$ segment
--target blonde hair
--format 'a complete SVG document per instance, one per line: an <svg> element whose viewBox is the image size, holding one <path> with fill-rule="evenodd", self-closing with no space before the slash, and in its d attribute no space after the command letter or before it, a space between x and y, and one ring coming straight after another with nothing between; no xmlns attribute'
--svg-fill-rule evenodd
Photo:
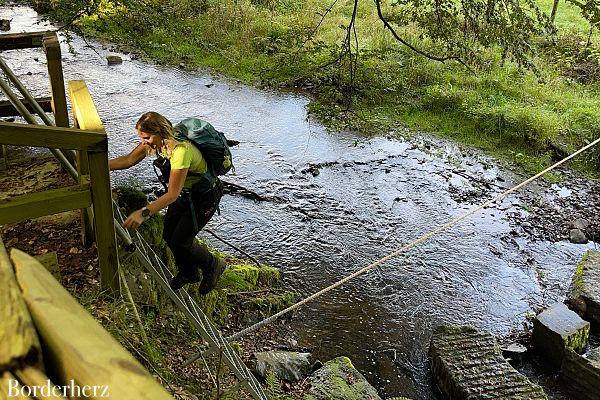
<svg viewBox="0 0 600 400"><path fill-rule="evenodd" d="M172 124L167 118L156 112L145 112L139 119L136 124L136 129L148 134L155 135L159 135L163 141L163 148L167 156L170 157L175 146L180 143L174 136L174 132ZM152 154L156 153L156 150L148 147L148 154Z"/></svg>

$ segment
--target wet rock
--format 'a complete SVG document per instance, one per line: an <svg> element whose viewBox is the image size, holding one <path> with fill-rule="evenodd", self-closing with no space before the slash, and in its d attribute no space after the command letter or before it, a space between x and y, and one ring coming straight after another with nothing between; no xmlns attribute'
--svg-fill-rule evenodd
<svg viewBox="0 0 600 400"><path fill-rule="evenodd" d="M577 399L586 400L600 400L600 348L596 348L591 354L586 357L582 356L571 350L567 350L565 354L565 358L562 365L562 380L575 391L577 392Z"/></svg>
<svg viewBox="0 0 600 400"><path fill-rule="evenodd" d="M571 228L576 229L580 229L578 230L585 231L589 226L589 221L585 219L581 218L576 218L571 224Z"/></svg>
<svg viewBox="0 0 600 400"><path fill-rule="evenodd" d="M310 387L306 393L308 398L316 400L381 400L375 389L368 383L361 373L356 370L352 364L351 360L346 357L339 357L327 362L310 376L309 381Z"/></svg>
<svg viewBox="0 0 600 400"><path fill-rule="evenodd" d="M261 377L266 378L267 372L272 371L279 379L294 382L301 380L310 373L312 369L309 361L310 353L303 353L287 351L270 351L266 352L260 352L254 353L254 358L252 362L252 368L255 373Z"/></svg>
<svg viewBox="0 0 600 400"><path fill-rule="evenodd" d="M0 31L10 31L11 27L11 20L7 19L0 19Z"/></svg>
<svg viewBox="0 0 600 400"><path fill-rule="evenodd" d="M570 307L586 320L590 321L593 329L600 329L600 252L590 249L584 256L582 260L577 267L570 287L567 301Z"/></svg>
<svg viewBox="0 0 600 400"><path fill-rule="evenodd" d="M501 349L502 351L503 357L507 359L512 365L519 365L522 361L523 358L527 351L526 347L518 343L513 343Z"/></svg>
<svg viewBox="0 0 600 400"><path fill-rule="evenodd" d="M107 55L106 58L109 66L110 65L117 65L122 63L123 61L121 57L116 55Z"/></svg>
<svg viewBox="0 0 600 400"><path fill-rule="evenodd" d="M435 329L432 338L429 353L433 378L444 398L473 400L478 399L498 398L527 399L548 399L541 387L532 383L524 376L519 373L503 358L495 338L490 334L465 326L440 326Z"/></svg>
<svg viewBox="0 0 600 400"><path fill-rule="evenodd" d="M205 84L205 85L206 88L210 88L215 85L212 83L208 83L210 84Z"/></svg>
<svg viewBox="0 0 600 400"><path fill-rule="evenodd" d="M560 368L565 354L565 349L571 349L579 353L583 352L589 338L590 324L582 319L574 312L570 310L562 303L557 303L538 315L534 321L533 342L535 349L551 363L554 368Z"/></svg>
<svg viewBox="0 0 600 400"><path fill-rule="evenodd" d="M588 240L585 234L582 230L578 229L571 229L569 234L569 238L570 242L577 244L584 244L588 243Z"/></svg>

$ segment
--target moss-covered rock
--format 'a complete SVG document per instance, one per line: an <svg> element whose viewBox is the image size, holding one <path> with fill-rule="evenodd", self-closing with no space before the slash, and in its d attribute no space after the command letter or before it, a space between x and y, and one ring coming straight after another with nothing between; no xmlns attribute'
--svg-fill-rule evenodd
<svg viewBox="0 0 600 400"><path fill-rule="evenodd" d="M600 252L590 249L585 254L583 258L576 268L569 291L568 300L569 307L575 311L586 320L590 321L593 329L600 330Z"/></svg>
<svg viewBox="0 0 600 400"><path fill-rule="evenodd" d="M369 384L361 373L357 371L348 357L338 357L327 362L309 378L310 387L303 400L379 400L381 399L376 390Z"/></svg>

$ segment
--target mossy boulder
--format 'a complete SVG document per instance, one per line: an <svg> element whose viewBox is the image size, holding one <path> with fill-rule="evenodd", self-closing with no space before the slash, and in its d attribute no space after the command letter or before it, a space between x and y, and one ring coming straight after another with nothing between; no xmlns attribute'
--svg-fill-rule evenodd
<svg viewBox="0 0 600 400"><path fill-rule="evenodd" d="M595 330L600 330L600 252L590 249L585 254L583 258L576 268L569 291L568 300L569 307L579 314L583 318L591 322L591 327Z"/></svg>
<svg viewBox="0 0 600 400"><path fill-rule="evenodd" d="M374 387L369 384L361 373L357 371L348 357L338 357L327 362L310 376L309 381L310 387L303 400L379 400L381 399Z"/></svg>

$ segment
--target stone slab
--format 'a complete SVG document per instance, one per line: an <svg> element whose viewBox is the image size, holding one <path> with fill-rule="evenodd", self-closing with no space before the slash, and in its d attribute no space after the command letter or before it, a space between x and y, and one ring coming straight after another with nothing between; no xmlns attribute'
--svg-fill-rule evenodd
<svg viewBox="0 0 600 400"><path fill-rule="evenodd" d="M523 375L514 369L502 356L501 351L495 339L492 335L467 326L440 326L435 329L432 338L429 352L433 379L442 394L442 398L462 400L497 399L531 400L548 399L541 387L531 382Z"/></svg>
<svg viewBox="0 0 600 400"><path fill-rule="evenodd" d="M311 372L310 353L303 353L287 351L270 351L266 352L258 352L254 353L254 358L252 364L252 370L261 377L266 378L268 372L271 371L276 375L278 379L294 382L301 380Z"/></svg>
<svg viewBox="0 0 600 400"><path fill-rule="evenodd" d="M583 352L589 338L590 324L582 319L578 314L568 309L568 307L562 303L556 303L538 315L534 321L533 342L536 351L544 357L555 368L560 368L564 357L565 349L569 348L579 353Z"/></svg>
<svg viewBox="0 0 600 400"><path fill-rule="evenodd" d="M600 252L590 249L584 256L575 271L569 292L568 299L569 306L581 316L590 322L594 330L600 330Z"/></svg>
<svg viewBox="0 0 600 400"><path fill-rule="evenodd" d="M562 380L577 393L577 398L583 400L600 400L600 348L596 348L591 354L586 357L580 355L569 349L566 350L565 356L562 367Z"/></svg>

